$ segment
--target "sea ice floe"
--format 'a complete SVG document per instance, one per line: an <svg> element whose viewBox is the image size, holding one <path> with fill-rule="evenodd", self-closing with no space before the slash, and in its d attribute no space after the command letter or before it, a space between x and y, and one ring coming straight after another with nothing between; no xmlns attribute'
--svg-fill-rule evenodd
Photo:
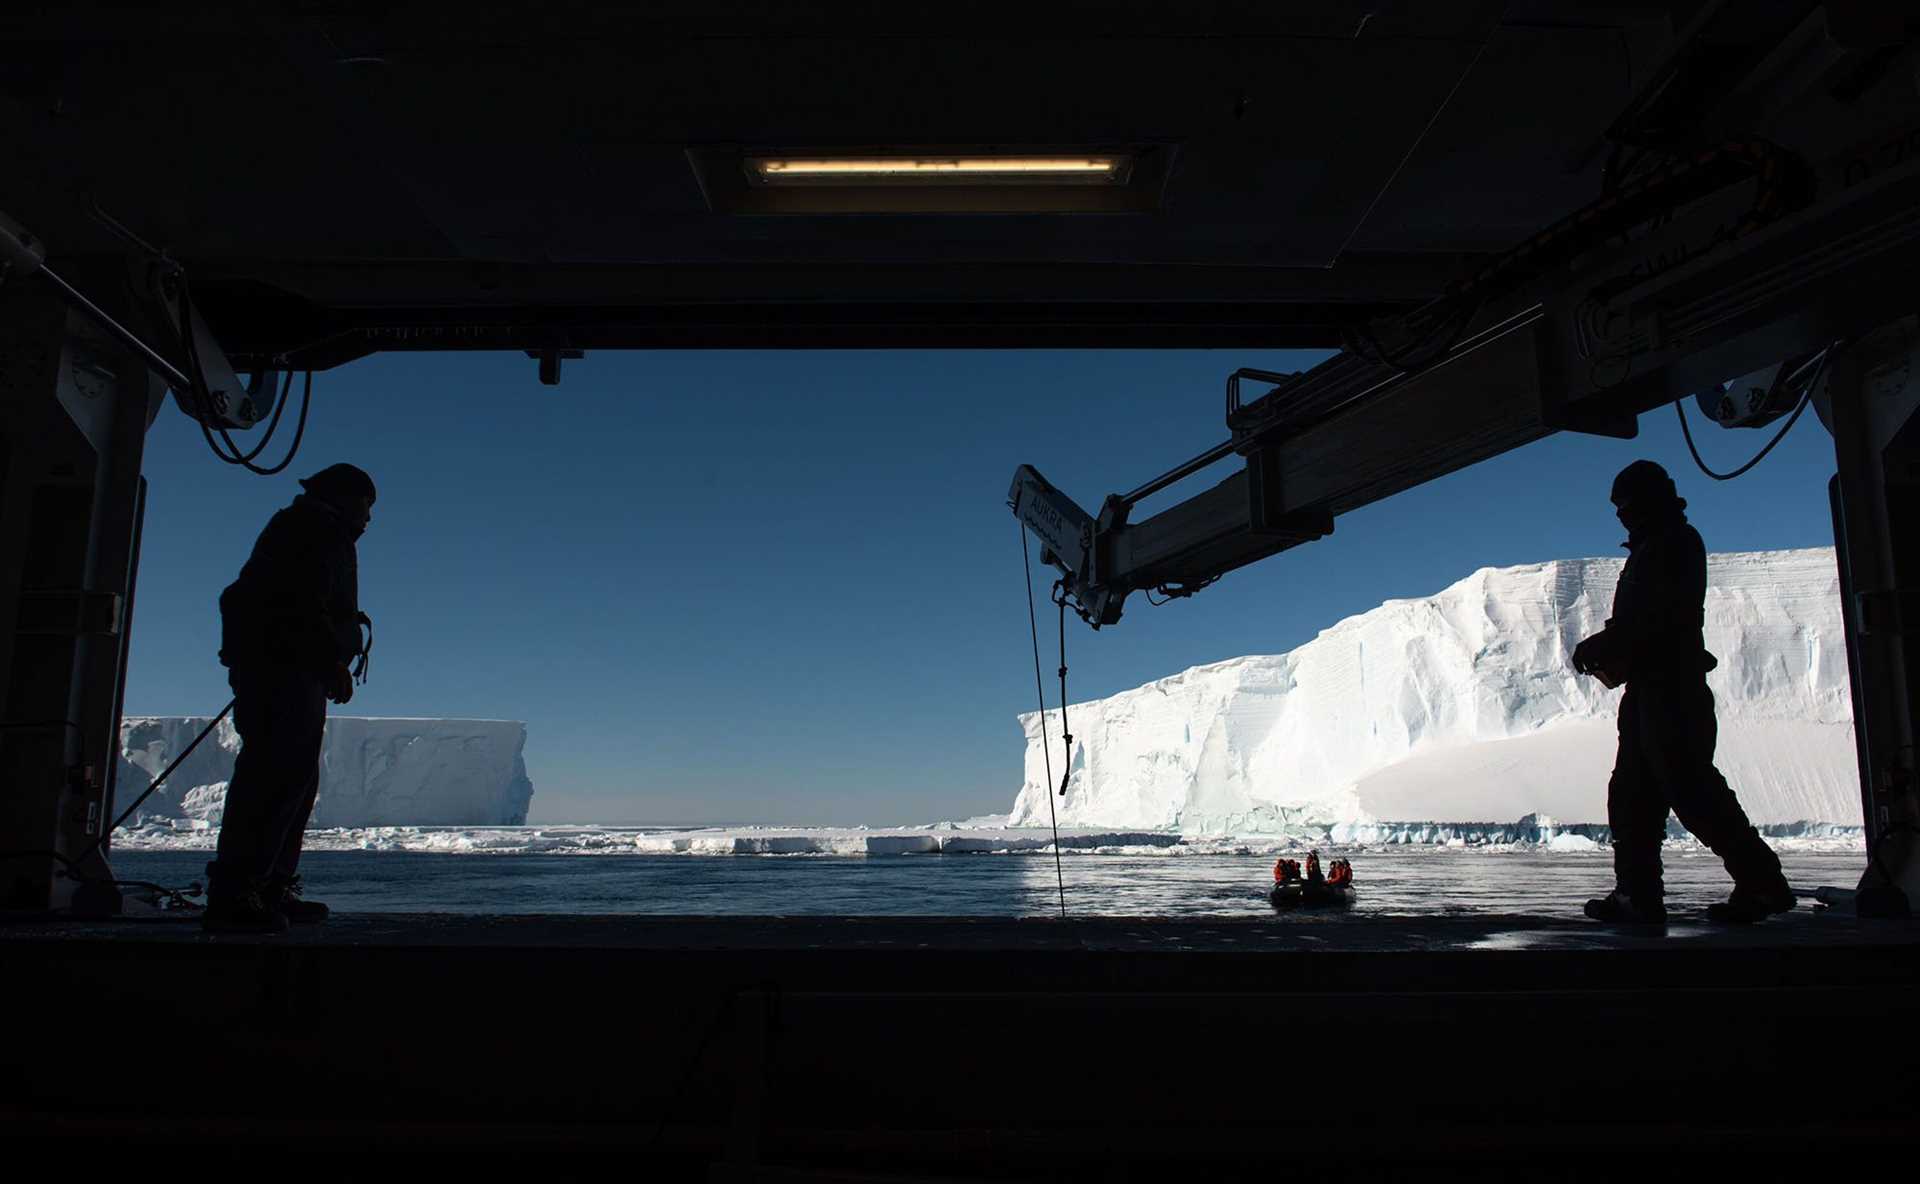
<svg viewBox="0 0 1920 1184"><path fill-rule="evenodd" d="M800 828L796 827L654 828L576 826L524 827L405 827L339 828L309 831L304 842L308 851L396 851L461 855L893 857L937 855L974 856L1047 854L1054 850L1052 832L1044 828ZM1202 835L1079 828L1062 829L1059 850L1066 856L1266 857L1301 853L1312 846L1349 851L1391 847L1463 848L1479 851L1536 850L1577 853L1603 850L1609 837L1604 825L1565 826L1535 817L1504 824L1448 823L1377 824L1287 835ZM213 850L219 831L200 820L164 820L114 832L115 847L124 850ZM1768 841L1782 850L1860 850L1860 828L1825 826L1804 833L1781 827L1768 828ZM1669 847L1686 852L1699 846L1675 826L1669 832Z"/></svg>

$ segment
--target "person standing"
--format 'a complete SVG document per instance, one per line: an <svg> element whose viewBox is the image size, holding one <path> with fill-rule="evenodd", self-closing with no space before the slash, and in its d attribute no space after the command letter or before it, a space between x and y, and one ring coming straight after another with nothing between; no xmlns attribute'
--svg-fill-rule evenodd
<svg viewBox="0 0 1920 1184"><path fill-rule="evenodd" d="M364 655L358 597L356 541L369 525L377 491L369 475L350 464L335 464L299 482L304 492L270 518L235 582L221 593L222 641L220 656L234 693L233 719L242 742L226 797L215 863L208 864L208 904L201 923L210 931L280 932L293 922L322 922L329 912L324 904L301 899L298 869L304 832L316 799L327 701L344 704L353 698L353 660Z"/></svg>
<svg viewBox="0 0 1920 1184"><path fill-rule="evenodd" d="M1610 497L1628 534L1628 558L1615 591L1612 615L1601 632L1581 642L1571 656L1576 671L1598 677L1609 688L1626 683L1619 710L1619 747L1607 794L1617 884L1609 895L1586 902L1585 915L1603 922L1658 923L1666 920L1660 851L1669 812L1721 858L1735 885L1728 900L1709 907L1709 917L1722 922L1749 923L1792 909L1797 902L1777 858L1752 825L1714 761L1717 733L1714 699L1705 677L1718 663L1703 641L1707 551L1670 476L1656 463L1640 459L1619 472Z"/></svg>

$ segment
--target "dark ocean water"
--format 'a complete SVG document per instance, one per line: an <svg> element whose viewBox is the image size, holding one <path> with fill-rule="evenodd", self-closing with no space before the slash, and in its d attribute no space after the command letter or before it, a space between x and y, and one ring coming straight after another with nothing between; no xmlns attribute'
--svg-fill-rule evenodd
<svg viewBox="0 0 1920 1184"><path fill-rule="evenodd" d="M475 854L314 850L301 863L309 895L345 912L392 912L768 915L904 915L1027 916L1057 912L1055 865L1051 854L919 855L889 857ZM1582 901L1612 886L1607 852L1392 847L1344 852L1356 868L1354 915L1519 914L1578 917ZM1069 854L1062 860L1067 910L1082 915L1235 916L1265 912L1273 858L1262 854ZM1702 849L1683 849L1666 853L1668 907L1685 912L1725 897L1729 884L1717 858ZM203 877L207 851L117 851L112 860L117 876L179 887ZM1865 864L1862 851L1782 852L1789 878L1803 894L1820 885L1854 887Z"/></svg>

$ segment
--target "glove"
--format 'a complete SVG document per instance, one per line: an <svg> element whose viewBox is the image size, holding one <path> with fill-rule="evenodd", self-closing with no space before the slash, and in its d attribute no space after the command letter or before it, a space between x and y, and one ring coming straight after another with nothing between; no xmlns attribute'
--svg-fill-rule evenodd
<svg viewBox="0 0 1920 1184"><path fill-rule="evenodd" d="M1595 668L1600 648L1599 640L1600 634L1585 639L1576 645L1571 655L1571 663L1574 670L1581 675L1591 675Z"/></svg>
<svg viewBox="0 0 1920 1184"><path fill-rule="evenodd" d="M1615 689L1625 681L1624 673L1619 670L1618 656L1614 651L1618 648L1604 628L1600 633L1586 639L1577 645L1571 657L1572 664L1577 673L1595 677L1608 689Z"/></svg>
<svg viewBox="0 0 1920 1184"><path fill-rule="evenodd" d="M330 677L326 697L333 702L344 705L352 699L354 691L353 677L348 666L342 663L336 665Z"/></svg>

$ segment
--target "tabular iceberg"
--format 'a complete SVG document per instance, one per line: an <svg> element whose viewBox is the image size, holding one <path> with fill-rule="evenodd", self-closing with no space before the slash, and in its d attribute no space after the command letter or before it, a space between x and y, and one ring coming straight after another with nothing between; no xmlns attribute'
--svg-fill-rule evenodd
<svg viewBox="0 0 1920 1184"><path fill-rule="evenodd" d="M1454 823L1548 839L1558 824L1603 824L1619 695L1570 670L1568 653L1606 619L1623 559L1583 559L1478 571L1432 597L1392 601L1340 622L1291 652L1204 665L1070 710L1075 743L1066 795L1055 800L1061 825L1171 829L1190 834L1322 834L1336 841L1446 840L1471 830ZM1721 664L1708 679L1719 703L1719 762L1755 823L1775 834L1819 832L1861 824L1849 686L1834 553L1829 549L1711 555L1705 638ZM1044 826L1049 815L1039 712L1020 716L1027 743L1024 781L1008 822ZM1056 778L1062 757L1059 712L1044 715Z"/></svg>
<svg viewBox="0 0 1920 1184"><path fill-rule="evenodd" d="M441 825L497 826L525 824L533 789L524 763L525 724L509 721L332 717L327 720L318 801L310 825L315 828ZM129 824L178 820L218 825L240 740L228 718L143 805ZM207 726L208 717L127 717L122 724L116 796L122 810L149 787L151 780Z"/></svg>

